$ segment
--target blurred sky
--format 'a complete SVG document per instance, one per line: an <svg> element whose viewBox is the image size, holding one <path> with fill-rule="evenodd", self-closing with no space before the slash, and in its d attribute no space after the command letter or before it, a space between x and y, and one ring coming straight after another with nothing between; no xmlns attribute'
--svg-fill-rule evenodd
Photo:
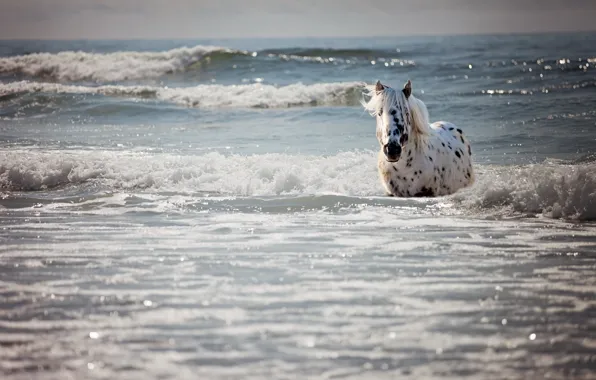
<svg viewBox="0 0 596 380"><path fill-rule="evenodd" d="M334 0L156 0L0 0L0 38L113 39L142 38L193 38L344 36L499 33L596 30L596 0Z"/></svg>

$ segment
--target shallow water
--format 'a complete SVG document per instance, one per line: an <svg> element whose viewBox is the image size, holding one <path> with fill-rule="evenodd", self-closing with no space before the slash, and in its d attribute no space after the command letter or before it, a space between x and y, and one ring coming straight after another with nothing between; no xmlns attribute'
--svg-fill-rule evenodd
<svg viewBox="0 0 596 380"><path fill-rule="evenodd" d="M6 379L156 378L331 379L435 378L472 379L595 378L596 157L594 34L392 39L71 42L7 41L0 42L0 370ZM377 177L374 121L360 107L361 83L379 79L396 86L411 77L415 94L427 104L432 118L458 123L472 142L478 180L473 187L447 197L432 199L399 199L384 197Z"/></svg>

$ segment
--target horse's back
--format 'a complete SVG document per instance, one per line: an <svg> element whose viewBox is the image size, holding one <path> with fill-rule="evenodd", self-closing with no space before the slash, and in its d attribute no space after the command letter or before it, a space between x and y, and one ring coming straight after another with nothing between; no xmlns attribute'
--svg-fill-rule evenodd
<svg viewBox="0 0 596 380"><path fill-rule="evenodd" d="M465 148L465 151L471 155L470 143L464 135L463 130L454 124L450 122L442 121L438 121L431 124L431 128L443 138L450 142L454 145L459 145L460 142Z"/></svg>
<svg viewBox="0 0 596 380"><path fill-rule="evenodd" d="M462 129L452 123L444 121L438 121L430 125L446 153L447 163L452 171L447 177L450 179L445 182L449 182L448 187L453 188L467 187L475 182L475 176L472 164L472 152L470 142L465 136Z"/></svg>
<svg viewBox="0 0 596 380"><path fill-rule="evenodd" d="M460 134L464 132L454 124L450 122L444 121L437 121L431 124L431 128L432 128L438 131L448 131L446 132L460 131Z"/></svg>

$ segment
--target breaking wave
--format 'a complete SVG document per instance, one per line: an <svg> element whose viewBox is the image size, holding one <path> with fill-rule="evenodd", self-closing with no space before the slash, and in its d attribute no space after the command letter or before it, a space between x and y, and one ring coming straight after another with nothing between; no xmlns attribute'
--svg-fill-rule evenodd
<svg viewBox="0 0 596 380"><path fill-rule="evenodd" d="M98 94L108 96L118 96L136 98L155 99L191 107L203 107L207 108L222 107L267 108L283 108L297 106L337 105L357 105L364 83L358 82L324 83L306 85L299 83L280 87L258 83L241 85L201 85L190 87L175 88L151 86L124 86L120 85L86 86L21 81L4 84L0 84L0 100L13 98L19 94L40 93L65 94Z"/></svg>
<svg viewBox="0 0 596 380"><path fill-rule="evenodd" d="M208 192L238 197L265 196L297 196L331 194L353 197L375 197L383 195L375 167L375 152L367 151L344 152L329 156L277 154L242 155L225 155L213 152L198 156L187 156L122 152L102 152L72 151L66 152L14 150L9 152L0 152L0 188L10 193L16 191L33 191L92 183L104 188L115 190L139 189L145 192L168 192L194 194L198 192ZM470 188L440 200L452 204L458 212L481 216L530 216L541 215L546 217L582 220L596 220L596 162L583 162L575 165L549 163L521 166L478 166L477 184Z"/></svg>
<svg viewBox="0 0 596 380"><path fill-rule="evenodd" d="M53 80L61 82L92 81L99 83L158 78L165 75L188 71L202 64L239 57L254 59L272 59L282 61L293 61L307 63L348 64L364 64L369 65L376 60L391 66L415 66L415 61L397 58L396 53L383 50L357 49L305 49L301 48L271 49L253 52L222 47L198 45L190 48L185 47L159 52L124 51L109 53L94 53L78 51L67 51L56 53L38 53L0 58L0 73L13 73L34 79Z"/></svg>
<svg viewBox="0 0 596 380"><path fill-rule="evenodd" d="M226 56L249 55L249 52L214 46L203 46L199 45L191 48L185 47L159 52L144 52L128 51L109 53L93 53L78 51L67 51L54 54L50 53L38 53L10 57L0 58L0 73L14 73L36 78L47 78L59 81L82 81L111 82L159 77L168 74L185 71L190 67L203 61L212 59L222 55Z"/></svg>
<svg viewBox="0 0 596 380"><path fill-rule="evenodd" d="M552 218L561 218L583 220L596 220L596 162L589 160L584 160L575 165L568 164L548 163L519 166L478 166L477 183L471 188L451 197L458 203L468 209L492 213L497 216L518 215L541 215Z"/></svg>
<svg viewBox="0 0 596 380"><path fill-rule="evenodd" d="M194 192L201 191L243 196L332 192L353 195L371 195L377 192L376 168L374 162L375 152L346 152L332 156L269 154L245 156L237 155L226 156L220 153L213 152L198 156L182 156L176 155L115 152L90 152L86 151L56 152L14 150L9 152L0 152L0 188L12 191L31 191L48 189L66 185L75 185L92 180L108 188L119 189L147 188L163 191Z"/></svg>

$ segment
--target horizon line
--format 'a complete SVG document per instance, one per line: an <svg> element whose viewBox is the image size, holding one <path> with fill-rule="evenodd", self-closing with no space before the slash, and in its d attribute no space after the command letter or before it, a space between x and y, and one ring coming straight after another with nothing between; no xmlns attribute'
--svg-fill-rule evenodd
<svg viewBox="0 0 596 380"><path fill-rule="evenodd" d="M178 40L241 40L258 39L263 40L268 39L272 40L295 39L344 39L357 38L362 39L385 38L407 38L426 37L430 38L443 37L462 37L485 36L520 36L527 35L531 36L540 35L573 34L589 34L596 33L596 28L591 29L550 31L528 31L524 32L516 31L511 32L505 31L501 32L461 33L451 33L439 34L431 33L427 34L423 33L418 33L395 35L372 35L368 36L364 35L330 35L278 36L261 36L257 35L248 37L244 36L226 37L137 37L127 38L123 37L109 38L97 38L93 37L81 38L48 38L38 37L32 38L28 37L22 38L5 38L0 36L0 41L155 41Z"/></svg>

